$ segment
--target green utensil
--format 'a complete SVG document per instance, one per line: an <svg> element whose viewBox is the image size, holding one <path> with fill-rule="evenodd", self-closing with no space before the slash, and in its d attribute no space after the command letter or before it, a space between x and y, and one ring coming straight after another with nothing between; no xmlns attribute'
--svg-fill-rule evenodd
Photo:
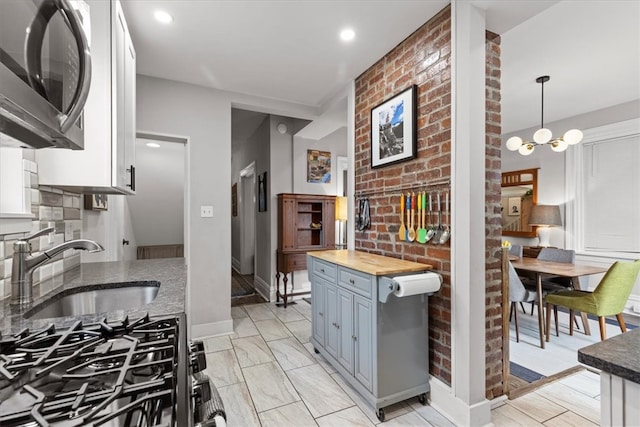
<svg viewBox="0 0 640 427"><path fill-rule="evenodd" d="M418 199L419 205L420 227L417 231L417 241L422 244L426 243L427 229L426 231L425 224L426 198L426 194L424 192L418 195L419 201Z"/></svg>

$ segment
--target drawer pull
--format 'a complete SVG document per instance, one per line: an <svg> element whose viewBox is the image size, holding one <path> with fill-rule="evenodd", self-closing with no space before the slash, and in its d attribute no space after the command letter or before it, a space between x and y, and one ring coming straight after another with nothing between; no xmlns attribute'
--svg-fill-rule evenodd
<svg viewBox="0 0 640 427"><path fill-rule="evenodd" d="M321 312L317 313L320 315L318 316L323 316L323 313Z"/></svg>
<svg viewBox="0 0 640 427"><path fill-rule="evenodd" d="M322 268L319 270L323 273L325 273L325 272L324 268Z"/></svg>
<svg viewBox="0 0 640 427"><path fill-rule="evenodd" d="M349 283L353 285L355 284L355 283L354 279L349 279Z"/></svg>

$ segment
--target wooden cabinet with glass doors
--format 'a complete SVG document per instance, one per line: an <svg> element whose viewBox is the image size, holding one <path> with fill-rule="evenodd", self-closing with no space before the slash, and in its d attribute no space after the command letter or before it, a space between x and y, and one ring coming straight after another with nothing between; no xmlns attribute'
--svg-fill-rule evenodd
<svg viewBox="0 0 640 427"><path fill-rule="evenodd" d="M288 274L293 272L307 269L307 263L306 252L320 250L335 249L335 196L282 193L277 196L278 204L278 244L276 256L276 302L283 300L283 304L286 308L289 298L298 295L307 294L311 291L301 292L293 292L293 287L288 293ZM283 275L284 291L280 293L280 279Z"/></svg>

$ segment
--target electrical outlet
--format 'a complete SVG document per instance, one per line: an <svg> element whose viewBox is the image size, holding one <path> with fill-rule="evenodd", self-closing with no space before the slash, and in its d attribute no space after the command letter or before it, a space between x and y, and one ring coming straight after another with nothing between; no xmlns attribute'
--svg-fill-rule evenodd
<svg viewBox="0 0 640 427"><path fill-rule="evenodd" d="M201 206L201 216L202 218L206 218L213 217L213 206L203 206L205 205Z"/></svg>

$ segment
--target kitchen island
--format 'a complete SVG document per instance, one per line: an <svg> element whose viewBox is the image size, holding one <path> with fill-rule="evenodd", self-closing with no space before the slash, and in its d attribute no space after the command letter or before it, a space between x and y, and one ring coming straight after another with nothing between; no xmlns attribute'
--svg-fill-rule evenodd
<svg viewBox="0 0 640 427"><path fill-rule="evenodd" d="M640 372L640 359L638 355L640 348L640 329L633 330L578 350L578 360L585 364L601 370L600 376L601 390L601 425L637 425L640 419Z"/></svg>
<svg viewBox="0 0 640 427"><path fill-rule="evenodd" d="M384 407L415 396L425 405L429 391L429 362L428 295L438 291L442 280L441 276L430 271L430 265L351 250L328 250L307 252L307 263L312 294L312 335L309 340L316 352L320 353L363 398L369 404L376 409L379 421L385 421ZM415 280L422 289L406 293L399 288Z"/></svg>
<svg viewBox="0 0 640 427"><path fill-rule="evenodd" d="M78 289L86 290L99 288L103 285L126 282L159 281L160 285L157 295L153 301L141 307L96 314L46 319L29 319L24 316L25 312L10 304L10 298L5 298L0 305L0 334L5 335L13 334L26 328L34 330L43 328L52 323L58 328L70 326L74 322L79 320L86 324L104 320L111 321L118 321L128 316L132 319L139 318L147 313L151 316L184 313L187 270L184 258L168 258L164 259L138 260L134 261L85 263L64 273L42 282L33 289L34 300L32 307L56 297L60 293Z"/></svg>

